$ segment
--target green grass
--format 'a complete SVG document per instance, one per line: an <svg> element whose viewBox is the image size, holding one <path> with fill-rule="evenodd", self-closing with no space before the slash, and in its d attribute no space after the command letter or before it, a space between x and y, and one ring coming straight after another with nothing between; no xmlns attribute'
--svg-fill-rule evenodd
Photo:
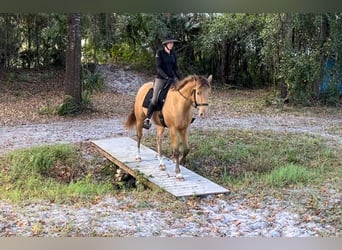
<svg viewBox="0 0 342 250"><path fill-rule="evenodd" d="M342 177L338 170L342 161L342 156L339 152L340 149L328 146L321 138L304 135L285 133L278 133L269 131L265 132L259 132L248 130L231 129L226 131L222 130L206 131L197 130L192 132L189 139L191 149L185 166L206 177L229 188L263 187L278 188L289 186L314 185L318 185L328 178L335 174L340 178ZM168 136L163 141L165 150L168 150L165 155L171 155L171 149ZM152 134L145 141L147 145L155 149L155 141Z"/></svg>
<svg viewBox="0 0 342 250"><path fill-rule="evenodd" d="M342 177L341 166L342 159L341 148L330 146L321 138L304 135L270 132L259 132L247 130L232 129L227 131L223 130L204 131L200 130L192 131L189 140L191 149L186 162L184 166L209 179L226 187L231 190L252 190L256 193L266 190L280 190L285 187L294 187L311 186L319 188L323 183L330 183L338 192ZM119 192L113 183L113 167L102 161L95 163L91 162L81 163L83 160L76 145L63 144L50 146L34 147L23 150L17 150L0 157L0 198L15 201L43 199L58 202L85 201L94 199L101 195L114 194ZM142 143L156 150L155 135L151 134L144 138ZM171 156L171 149L168 135L163 138L163 147L166 156ZM66 170L70 173L76 173L76 177L65 178L63 174ZM136 188L135 192L144 192Z"/></svg>
<svg viewBox="0 0 342 250"><path fill-rule="evenodd" d="M317 171L308 170L307 168L299 165L297 165L290 163L290 164L273 169L269 174L265 176L265 181L269 184L276 187L280 187L292 185L303 185L307 184L313 179L317 178Z"/></svg>
<svg viewBox="0 0 342 250"><path fill-rule="evenodd" d="M18 150L13 153L8 155L8 157L11 163L11 171L13 175L19 175L21 176L33 174L37 174L48 175L51 170L52 166L60 162L64 164L71 164L75 163L77 154L76 153L76 149L70 145L63 145L46 146L38 147L33 147L27 150Z"/></svg>
<svg viewBox="0 0 342 250"><path fill-rule="evenodd" d="M81 173L81 168L79 156L76 145L61 144L60 145L33 147L29 149L13 151L0 158L0 184L0 199L6 199L17 202L24 200L33 200L42 199L57 202L80 201L90 200L100 195L116 192L110 180L105 178L101 181L96 181L90 172L84 176L79 174L77 178L67 178L58 173L63 173L67 170L69 173Z"/></svg>

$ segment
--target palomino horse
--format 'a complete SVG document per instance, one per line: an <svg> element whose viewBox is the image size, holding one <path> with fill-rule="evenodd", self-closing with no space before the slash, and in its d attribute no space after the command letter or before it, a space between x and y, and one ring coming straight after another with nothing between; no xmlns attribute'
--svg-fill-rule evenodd
<svg viewBox="0 0 342 250"><path fill-rule="evenodd" d="M163 107L161 111L164 118L165 125L169 128L174 159L176 166L175 168L176 178L180 180L184 179L180 171L179 164L184 162L189 150L188 138L189 132L189 126L191 123L193 115L193 111L192 107L196 108L200 117L204 116L206 114L208 106L208 100L211 90L212 74L208 78L201 76L194 75L184 78L173 85L168 92ZM147 93L153 86L153 82L149 82L142 85L138 91L136 96L133 110L128 117L125 123L125 128L131 129L136 125L137 137L137 150L136 161L141 161L140 150L140 146L142 135L142 130L143 122L146 116L147 109L143 107L143 102ZM165 128L162 124L159 118L160 111L155 111L152 117L153 122L156 124L157 130L157 144L158 158L161 170L166 170L161 151L161 143ZM182 145L182 153L180 150L180 142Z"/></svg>

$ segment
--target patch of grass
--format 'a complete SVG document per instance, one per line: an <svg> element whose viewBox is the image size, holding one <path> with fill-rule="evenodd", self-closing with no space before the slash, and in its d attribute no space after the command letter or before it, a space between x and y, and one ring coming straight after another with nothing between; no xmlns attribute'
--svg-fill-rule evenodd
<svg viewBox="0 0 342 250"><path fill-rule="evenodd" d="M59 144L61 145L42 146L21 150L16 150L5 155L0 158L0 199L6 199L17 202L25 200L34 200L41 199L56 202L85 201L93 199L100 195L115 193L116 190L110 178L103 178L99 180L98 176L84 169L86 167L80 164L80 155L76 146L68 144Z"/></svg>
<svg viewBox="0 0 342 250"><path fill-rule="evenodd" d="M339 149L328 146L323 139L307 135L303 135L287 133L280 133L269 131L260 132L249 130L229 129L231 130L222 130L204 131L198 130L191 132L189 140L191 149L187 159L186 167L205 177L230 188L243 188L260 186L265 187L266 186L280 188L289 185L320 185L332 172L342 178L338 170L342 161L342 156L339 152ZM144 143L152 148L157 149L153 134L148 136L152 138L145 139ZM165 137L163 149L166 150L165 155L171 155L171 149L169 138Z"/></svg>
<svg viewBox="0 0 342 250"><path fill-rule="evenodd" d="M7 156L10 166L10 171L11 175L17 178L23 176L34 174L39 174L48 176L54 164L72 164L75 162L77 154L76 153L76 149L70 145L64 144L56 144L58 145L47 146L43 146L33 147L29 149L19 150L8 154Z"/></svg>
<svg viewBox="0 0 342 250"><path fill-rule="evenodd" d="M282 187L290 185L297 185L308 184L311 180L315 178L316 172L317 171L311 171L306 168L302 166L290 163L290 164L273 169L265 178L266 182L272 186L278 187Z"/></svg>
<svg viewBox="0 0 342 250"><path fill-rule="evenodd" d="M73 182L68 185L66 191L65 189L66 194L75 199L85 200L89 199L105 194L113 193L114 189L113 185L110 181L96 182L93 180L91 175L87 175L85 179L82 179L75 182Z"/></svg>

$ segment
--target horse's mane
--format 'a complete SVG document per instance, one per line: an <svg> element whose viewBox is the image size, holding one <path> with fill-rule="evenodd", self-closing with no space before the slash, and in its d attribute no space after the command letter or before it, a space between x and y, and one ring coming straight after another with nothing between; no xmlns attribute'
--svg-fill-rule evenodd
<svg viewBox="0 0 342 250"><path fill-rule="evenodd" d="M207 80L208 79L203 76L199 75L190 75L177 82L174 87L175 90L179 90L183 88L187 83L192 81L196 81L200 82L201 86L207 85L207 87L210 87Z"/></svg>

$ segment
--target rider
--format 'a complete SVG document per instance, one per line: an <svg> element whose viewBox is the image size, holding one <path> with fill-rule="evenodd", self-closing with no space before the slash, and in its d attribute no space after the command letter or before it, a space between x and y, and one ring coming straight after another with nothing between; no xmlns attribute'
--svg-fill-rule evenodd
<svg viewBox="0 0 342 250"><path fill-rule="evenodd" d="M153 85L153 95L147 111L146 119L144 120L143 127L148 130L151 126L151 122L150 120L154 111L155 106L157 102L158 95L160 91L167 83L173 83L179 81L180 75L178 69L177 60L177 56L173 48L175 42L179 42L174 35L170 34L164 38L162 42L163 48L157 51L156 58L156 63L157 75Z"/></svg>

